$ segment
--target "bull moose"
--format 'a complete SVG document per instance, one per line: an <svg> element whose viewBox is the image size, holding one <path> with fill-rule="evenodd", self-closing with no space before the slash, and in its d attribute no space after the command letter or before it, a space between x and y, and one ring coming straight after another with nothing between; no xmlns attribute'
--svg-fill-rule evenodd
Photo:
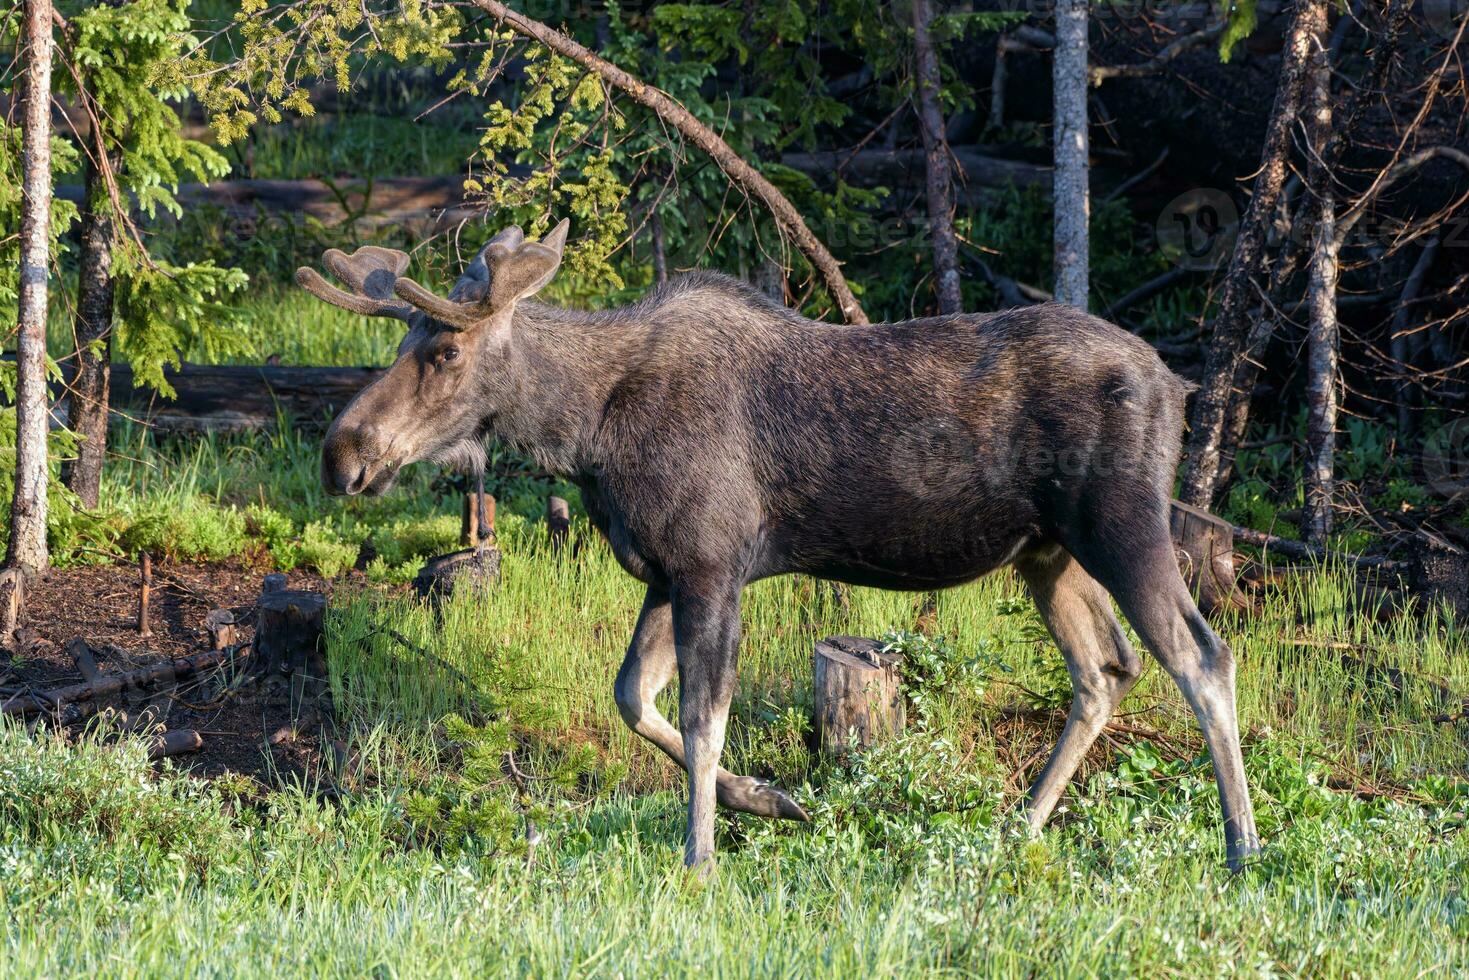
<svg viewBox="0 0 1469 980"><path fill-rule="evenodd" d="M488 437L531 454L539 465L580 485L588 513L624 569L648 588L616 685L615 700L626 723L687 770L689 785L685 862L706 869L714 856L714 806L804 821L806 812L779 787L720 767L737 666L742 588L754 580L790 572L890 590L934 590L964 583L1009 564L1018 569L1066 662L1075 694L1057 747L1027 796L1027 821L1036 831L1046 822L1086 752L1141 673L1141 664L1114 614L1109 595L1183 692L1203 731L1220 791L1229 866L1238 869L1259 847L1237 731L1234 655L1201 616L1176 565L1167 520L1188 389L1145 342L1095 316L1056 304L865 326L840 326L806 319L736 280L710 273L686 274L624 308L589 313L550 307L529 299L553 280L569 230L564 220L537 242L508 227L482 248L445 299L406 277L408 255L379 247L326 251L323 264L347 290L302 267L296 282L324 301L364 315L400 318L409 325L393 366L345 407L325 436L321 478L331 494L382 493L403 466L422 460L482 468ZM681 734L660 712L654 700L678 671Z"/></svg>

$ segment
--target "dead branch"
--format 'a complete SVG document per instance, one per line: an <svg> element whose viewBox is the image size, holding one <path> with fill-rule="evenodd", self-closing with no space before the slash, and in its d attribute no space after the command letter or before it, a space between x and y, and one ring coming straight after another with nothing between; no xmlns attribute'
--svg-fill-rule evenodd
<svg viewBox="0 0 1469 980"><path fill-rule="evenodd" d="M1425 164L1435 159L1445 159L1456 163L1462 168L1469 172L1469 153L1450 146L1438 145L1421 150L1384 171L1363 196L1356 201L1338 220L1335 242L1339 249L1354 227L1384 191Z"/></svg>
<svg viewBox="0 0 1469 980"><path fill-rule="evenodd" d="M1181 37L1166 46L1149 59L1135 64L1112 66L1092 66L1089 71L1089 80L1093 87L1100 86L1104 81L1114 78L1137 78L1159 73L1180 56L1190 50L1216 38L1221 34L1227 21L1222 19L1219 23Z"/></svg>
<svg viewBox="0 0 1469 980"><path fill-rule="evenodd" d="M752 165L735 153L723 139L667 94L608 62L558 30L515 11L498 0L472 0L475 5L523 35L597 73L607 83L631 97L705 152L736 186L758 199L819 273L848 323L867 324L868 318L844 278L839 263L806 224L796 207Z"/></svg>
<svg viewBox="0 0 1469 980"><path fill-rule="evenodd" d="M1400 567L1404 563L1381 556L1365 556L1336 551L1298 541L1282 538L1275 535L1240 526L1233 526L1234 535L1237 541L1268 551L1273 551L1296 560L1335 561L1345 561L1366 568L1392 569Z"/></svg>
<svg viewBox="0 0 1469 980"><path fill-rule="evenodd" d="M40 710L54 710L79 702L92 702L121 692L127 688L152 684L164 680L183 680L227 663L231 656L231 651L209 651L188 657L167 660L145 667L122 673L101 675L96 678L50 691L39 695L46 705L38 704L33 697L13 698L0 705L0 713L7 715L24 715L36 713Z"/></svg>

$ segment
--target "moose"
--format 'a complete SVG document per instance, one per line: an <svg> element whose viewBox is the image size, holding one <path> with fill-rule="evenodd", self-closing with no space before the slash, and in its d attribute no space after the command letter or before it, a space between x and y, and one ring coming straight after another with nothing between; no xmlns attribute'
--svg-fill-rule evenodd
<svg viewBox="0 0 1469 980"><path fill-rule="evenodd" d="M330 494L382 494L405 465L426 459L481 472L492 436L580 486L589 518L647 593L613 692L624 721L687 771L689 791L684 859L703 874L713 865L715 807L800 821L808 815L786 792L762 779L731 773L720 765L737 666L742 588L762 577L798 573L861 586L924 591L956 586L1011 564L1022 578L1065 660L1075 694L1059 742L1024 801L1027 825L1037 833L1142 667L1113 611L1111 599L1181 690L1204 734L1220 792L1229 867L1237 870L1260 849L1238 735L1233 653L1200 614L1176 563L1167 521L1188 385L1168 370L1148 343L1097 317L1056 304L865 326L840 326L804 318L737 280L700 271L677 278L628 307L591 313L552 307L531 300L558 272L568 232L565 219L537 242L510 226L483 246L445 299L407 277L408 255L380 247L326 251L323 265L346 289L303 267L296 281L320 299L359 314L403 319L408 328L391 369L357 395L329 427L322 450L322 479ZM676 672L679 678L680 733L654 703Z"/></svg>

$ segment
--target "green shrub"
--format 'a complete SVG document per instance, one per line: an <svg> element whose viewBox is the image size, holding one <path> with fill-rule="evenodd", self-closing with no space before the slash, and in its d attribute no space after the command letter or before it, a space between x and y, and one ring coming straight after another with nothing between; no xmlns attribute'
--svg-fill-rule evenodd
<svg viewBox="0 0 1469 980"><path fill-rule="evenodd" d="M445 553L456 549L459 543L460 525L459 519L451 514L424 518L398 520L372 532L369 540L382 563L389 567L401 566L411 560Z"/></svg>
<svg viewBox="0 0 1469 980"><path fill-rule="evenodd" d="M121 537L120 544L130 554L146 551L176 560L221 560L243 553L249 544L245 516L233 506L219 506L203 495L191 495L178 500L156 499L134 520Z"/></svg>
<svg viewBox="0 0 1469 980"><path fill-rule="evenodd" d="M298 552L301 562L313 567L327 578L332 578L355 563L360 549L359 542L346 539L324 521L309 522L303 530L298 547Z"/></svg>

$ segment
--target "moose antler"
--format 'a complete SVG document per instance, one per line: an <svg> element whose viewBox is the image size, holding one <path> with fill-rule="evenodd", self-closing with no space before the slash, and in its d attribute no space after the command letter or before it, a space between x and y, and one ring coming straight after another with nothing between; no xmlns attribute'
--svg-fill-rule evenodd
<svg viewBox="0 0 1469 980"><path fill-rule="evenodd" d="M398 277L393 288L399 297L452 330L463 331L471 329L514 302L537 291L550 281L560 263L569 228L569 221L564 219L540 241L526 243L521 228L513 226L503 230L483 248L466 273L466 279L449 299L438 296L407 277Z"/></svg>
<svg viewBox="0 0 1469 980"><path fill-rule="evenodd" d="M352 289L349 293L331 284L310 267L298 267L295 278L296 283L325 302L363 315L391 317L407 321L414 307L394 297L394 285L409 265L409 256L401 251L372 246L362 246L349 256L338 249L328 249L323 256L323 263L329 272Z"/></svg>

